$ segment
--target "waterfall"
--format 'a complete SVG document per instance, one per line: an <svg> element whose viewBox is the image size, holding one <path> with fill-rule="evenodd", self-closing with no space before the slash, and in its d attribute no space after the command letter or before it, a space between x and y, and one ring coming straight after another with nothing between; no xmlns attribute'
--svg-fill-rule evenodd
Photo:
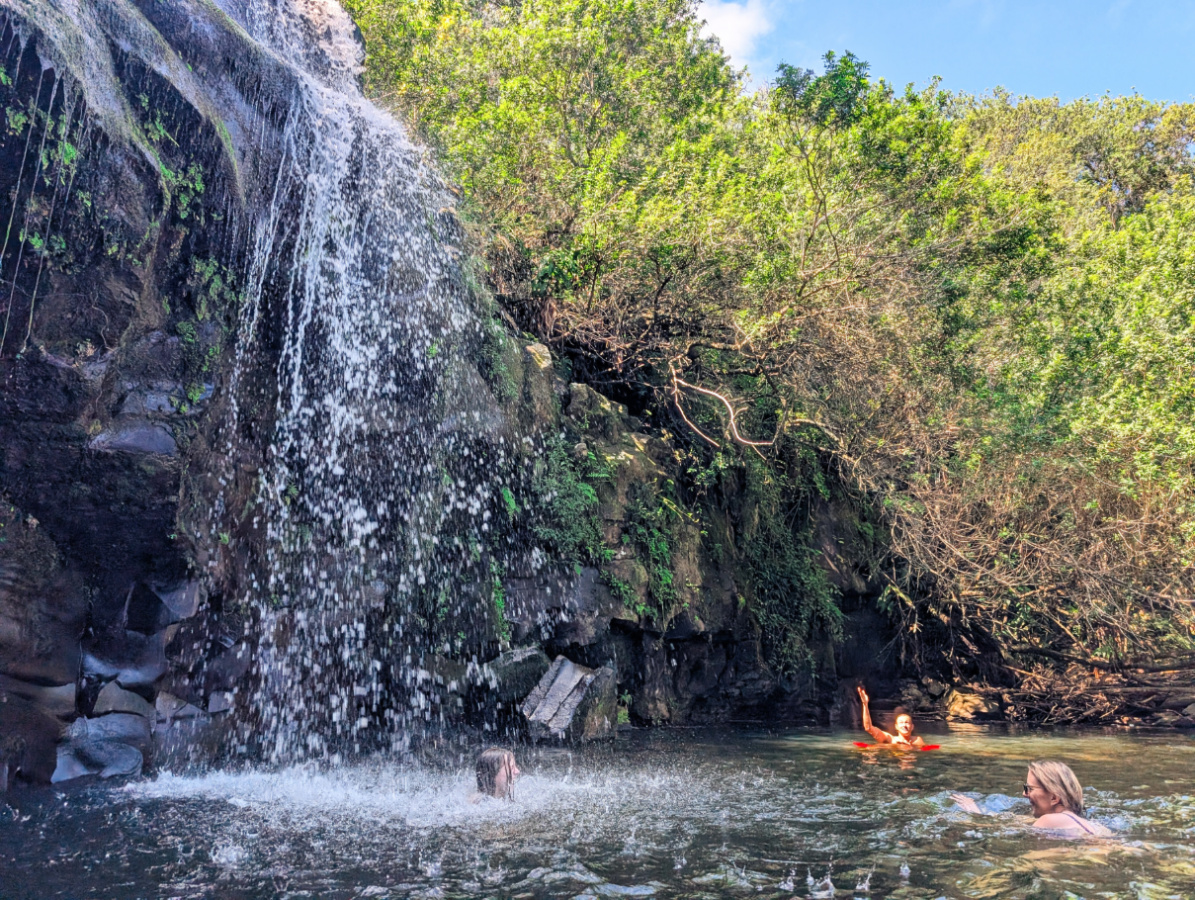
<svg viewBox="0 0 1195 900"><path fill-rule="evenodd" d="M400 747L462 715L467 666L492 653L502 625L496 585L516 539L494 527L493 514L514 505L507 481L529 456L478 370L493 354L494 328L472 279L453 196L400 123L364 98L359 83L364 52L352 21L334 0L0 0L8 42L0 86L24 93L7 131L20 235L7 249L9 352L38 344L41 274L56 247L53 308L76 315L77 297L96 295L94 342L42 324L40 341L53 334L56 368L80 383L70 472L101 464L115 492L86 506L94 526L74 562L90 579L81 692L118 680L151 700L159 689L210 714L229 753L282 762ZM184 614L165 609L162 598L188 597L195 601ZM41 160L60 160L53 173L40 170Z"/></svg>
<svg viewBox="0 0 1195 900"><path fill-rule="evenodd" d="M283 320L274 432L252 515L265 540L265 565L243 601L255 608L259 638L249 737L264 757L279 761L404 745L412 728L439 718L441 701L420 665L429 635L411 605L455 569L459 573L475 561L477 540L445 525L454 513L474 522L465 532L488 529L483 510L501 466L469 456L469 436L494 424L463 395L487 393L465 358L482 334L462 273L459 228L449 207L452 198L397 122L364 99L357 84L362 54L350 20L333 0L254 0L224 7L256 40L298 72L271 201L254 225L239 369L252 364L252 338L268 305L275 304ZM439 595L440 604L464 601Z"/></svg>

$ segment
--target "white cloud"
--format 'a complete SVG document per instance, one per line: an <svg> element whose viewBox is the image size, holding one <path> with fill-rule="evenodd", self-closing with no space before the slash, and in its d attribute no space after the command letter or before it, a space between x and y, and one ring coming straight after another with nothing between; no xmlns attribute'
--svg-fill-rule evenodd
<svg viewBox="0 0 1195 900"><path fill-rule="evenodd" d="M701 5L700 15L707 21L702 34L717 36L724 51L739 65L747 63L753 52L758 39L772 31L775 24L764 0L744 0L738 3L731 0L704 0Z"/></svg>

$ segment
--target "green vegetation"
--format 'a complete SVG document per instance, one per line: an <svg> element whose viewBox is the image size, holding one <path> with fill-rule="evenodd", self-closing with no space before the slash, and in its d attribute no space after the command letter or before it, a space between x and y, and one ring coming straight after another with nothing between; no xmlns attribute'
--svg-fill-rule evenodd
<svg viewBox="0 0 1195 900"><path fill-rule="evenodd" d="M535 537L551 552L577 566L586 565L602 566L612 558L612 551L605 544L598 512L599 502L596 484L610 477L604 463L592 452L577 453L561 436L549 440L537 465L532 484L533 495L543 502L536 514L532 527Z"/></svg>
<svg viewBox="0 0 1195 900"><path fill-rule="evenodd" d="M982 653L1010 679L1043 656L1106 668L1184 663L1195 655L1195 426L1195 105L1157 105L1137 96L1073 102L894 89L851 54L827 55L823 74L782 66L770 88L750 94L715 43L699 38L696 6L687 0L527 0L518 4L461 0L346 0L367 38L369 88L397 108L439 153L463 195L461 208L488 260L493 292L518 325L612 383L652 395L653 422L680 437L714 487L729 469L744 473L762 515L745 553L754 573L753 608L781 670L799 663L809 634L838 626L833 596L809 555L807 499L823 476L875 514L876 576L913 652L934 640L963 671ZM565 507L588 514L597 498L564 447L549 448L548 473ZM599 557L600 540L580 516L551 518L541 526L546 542L575 560ZM645 525L647 559L667 558Z"/></svg>
<svg viewBox="0 0 1195 900"><path fill-rule="evenodd" d="M508 365L508 354L514 349L511 342L494 316L488 315L483 319L485 329L483 342L479 352L480 372L493 391L496 398L500 404L508 404L518 396L520 388Z"/></svg>
<svg viewBox="0 0 1195 900"><path fill-rule="evenodd" d="M18 135L23 133L30 120L29 115L23 110L6 107L6 120L8 129L11 134Z"/></svg>
<svg viewBox="0 0 1195 900"><path fill-rule="evenodd" d="M674 583L673 555L677 545L676 528L680 517L684 515L676 504L664 493L657 494L653 491L632 501L628 508L626 523L622 536L623 543L631 547L647 569L648 605L644 607L636 600L628 604L638 614L651 614L659 625L666 625L675 611L678 597Z"/></svg>
<svg viewBox="0 0 1195 900"><path fill-rule="evenodd" d="M192 297L192 304L197 320L204 321L213 315L228 322L239 309L241 298L236 288L236 276L225 266L210 258L192 258L186 286Z"/></svg>
<svg viewBox="0 0 1195 900"><path fill-rule="evenodd" d="M492 558L489 562L491 597L496 634L502 641L510 641L510 624L506 616L506 596L505 587L502 580L504 573L503 567Z"/></svg>
<svg viewBox="0 0 1195 900"><path fill-rule="evenodd" d="M779 471L756 460L746 461L746 501L753 514L745 529L743 554L750 580L753 613L760 625L765 657L774 672L789 677L814 668L811 646L815 637L842 638L842 616L837 604L838 597L813 549L807 516L801 516L801 510L820 494L815 462L808 453L794 453L797 466L794 471Z"/></svg>

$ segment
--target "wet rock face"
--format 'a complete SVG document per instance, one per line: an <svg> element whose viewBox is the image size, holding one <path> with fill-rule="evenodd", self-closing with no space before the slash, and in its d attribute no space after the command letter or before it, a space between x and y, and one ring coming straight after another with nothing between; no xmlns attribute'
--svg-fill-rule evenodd
<svg viewBox="0 0 1195 900"><path fill-rule="evenodd" d="M63 729L62 723L48 714L40 703L0 690L0 789L4 789L21 780L48 784L57 766L57 743Z"/></svg>
<svg viewBox="0 0 1195 900"><path fill-rule="evenodd" d="M81 714L109 729L117 715L152 724L152 697L168 668L166 648L180 624L208 607L208 594L223 587L193 564L215 537L188 533L187 504L201 500L183 475L209 447L236 329L239 216L253 201L261 164L272 165L274 121L284 113L285 76L266 57L246 51L246 41L213 6L201 3L23 3L0 0L0 95L7 114L0 138L0 213L14 224L0 252L0 336L0 691L7 747L0 754L5 779L49 781L60 761L66 772L126 774L141 767L142 726L99 735L66 730L67 721ZM45 742L61 741L63 759L50 762Z"/></svg>
<svg viewBox="0 0 1195 900"><path fill-rule="evenodd" d="M715 559L698 522L682 513L667 513L671 592L660 591L659 560L651 561L642 545L644 513L674 502L669 485L678 478L674 448L616 403L583 384L562 383L539 345L531 345L520 355L511 354L504 367L523 385L509 417L559 438L572 464L600 468L589 482L594 489L593 530L610 554L600 566L562 566L547 559L537 568L506 568L504 618L515 643L539 642L551 657L561 657L589 670L610 669L624 713L637 724L720 722L730 718L765 718L777 702L788 703L784 715L791 720L809 720L816 712L807 691L794 698L763 667L757 634L748 609L742 603L731 559ZM526 505L552 502L550 497L528 499ZM721 520L715 526L724 531L730 526Z"/></svg>
<svg viewBox="0 0 1195 900"><path fill-rule="evenodd" d="M278 706L296 707L293 680L267 677L293 646L297 662L312 656L297 644L304 627L369 633L370 652L392 651L396 677L384 684L367 653L358 654L390 706L363 712L408 714L413 662L391 642L411 613L389 596L429 581L401 556L432 551L411 545L446 505L435 501L451 486L460 520L481 515L455 491L479 486L478 505L494 493L490 461L507 457L517 424L495 405L472 360L472 301L456 266L459 227L429 178L414 177L423 157L351 90L362 52L336 3L242 0L0 0L0 95L8 112L0 139L0 194L11 206L14 239L0 248L0 323L0 498L14 529L39 545L36 559L0 542L0 673L14 679L21 703L34 686L74 691L74 714L98 724L122 715L154 719L131 695L153 704L164 690L183 705L165 704L165 745L200 739L186 708L268 727ZM470 580L488 585L500 567L489 555L469 554L457 519L445 520L437 554L469 572L447 621L432 589L417 592L448 639L489 640L474 623L490 616ZM117 774L133 768L131 753L108 753L112 741L145 751L127 732L97 734L74 727L59 735L63 773ZM339 716L330 697L358 704L355 679L340 671L339 683L297 678L310 701L302 721L331 729ZM370 286L374 316L357 316L359 296L329 281L355 255L347 281ZM531 418L553 415L559 398L551 385L535 395ZM338 609L317 623L302 614L339 590ZM296 273L323 253L337 263ZM387 489L388 479L409 484L408 496ZM236 691L256 678L257 700ZM366 562L387 571L365 581ZM304 71L291 51L311 59Z"/></svg>

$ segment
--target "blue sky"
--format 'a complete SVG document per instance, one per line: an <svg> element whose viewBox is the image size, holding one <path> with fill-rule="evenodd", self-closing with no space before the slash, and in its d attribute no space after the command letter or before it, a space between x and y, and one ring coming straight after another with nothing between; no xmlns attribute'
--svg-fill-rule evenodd
<svg viewBox="0 0 1195 900"><path fill-rule="evenodd" d="M871 74L901 87L910 81L923 86L932 75L942 76L944 89L978 94L1000 85L1019 95L1075 97L1130 93L1134 89L1151 99L1185 102L1195 101L1195 0L947 0L908 2L869 0L703 0L699 11L737 65L747 65L756 84L771 79L780 61L821 71L821 58L826 50L851 51L871 64Z"/></svg>

